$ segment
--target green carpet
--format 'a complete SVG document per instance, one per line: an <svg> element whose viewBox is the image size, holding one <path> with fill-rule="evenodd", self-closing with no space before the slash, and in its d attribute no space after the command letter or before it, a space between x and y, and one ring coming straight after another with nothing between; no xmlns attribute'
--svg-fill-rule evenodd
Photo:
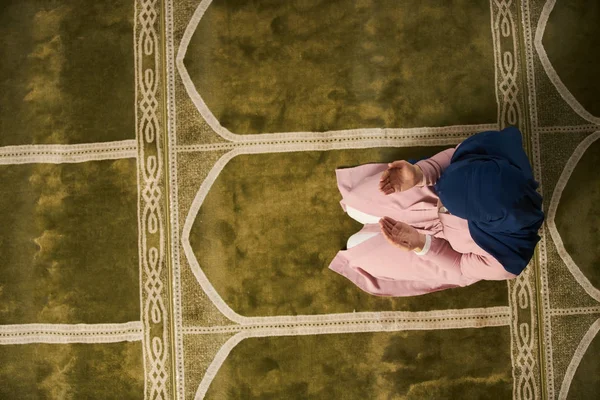
<svg viewBox="0 0 600 400"><path fill-rule="evenodd" d="M0 8L0 399L550 399L591 399L600 389L600 228L600 178L594 170L600 161L600 88L597 73L600 6L592 0L405 1L343 0L2 0ZM521 276L509 282L487 282L411 298L389 298L369 295L326 267L360 225L343 213L334 173L336 168L426 156L455 145L476 132L518 125L543 195L546 221L534 260Z"/></svg>

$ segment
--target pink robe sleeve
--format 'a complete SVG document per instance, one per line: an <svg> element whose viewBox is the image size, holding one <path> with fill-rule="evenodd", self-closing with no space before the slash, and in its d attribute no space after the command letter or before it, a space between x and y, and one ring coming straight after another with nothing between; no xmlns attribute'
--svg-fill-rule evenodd
<svg viewBox="0 0 600 400"><path fill-rule="evenodd" d="M452 248L448 241L442 238L435 237L431 237L431 244L428 252L421 257L434 263L444 270L448 275L457 279L464 277L476 279L495 280L503 280L515 278L515 275L505 270L503 267L493 256L473 253L468 253L464 254L456 251Z"/></svg>
<svg viewBox="0 0 600 400"><path fill-rule="evenodd" d="M419 186L431 186L435 184L443 172L450 164L451 159L456 148L450 148L439 153L425 160L418 161L415 165L419 166L423 173L423 179Z"/></svg>

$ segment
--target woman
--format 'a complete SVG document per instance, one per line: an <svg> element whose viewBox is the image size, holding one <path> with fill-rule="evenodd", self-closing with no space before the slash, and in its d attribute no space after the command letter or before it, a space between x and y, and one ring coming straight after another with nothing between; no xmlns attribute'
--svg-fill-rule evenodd
<svg viewBox="0 0 600 400"><path fill-rule="evenodd" d="M366 292L382 296L413 296L455 287L467 286L481 280L499 280L512 279L521 273L530 261L539 238L537 233L543 221L542 202L527 158L523 150L521 135L518 129L512 127L499 131L482 132L469 138L455 148L448 149L414 165L405 161L397 161L390 164L370 164L336 171L338 186L343 198L340 203L349 216L364 224L363 229L348 240L348 249L339 252L328 267L345 276Z"/></svg>

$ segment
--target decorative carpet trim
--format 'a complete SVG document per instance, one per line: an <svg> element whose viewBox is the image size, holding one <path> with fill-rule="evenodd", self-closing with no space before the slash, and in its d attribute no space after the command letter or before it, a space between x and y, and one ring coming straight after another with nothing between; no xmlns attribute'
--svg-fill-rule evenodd
<svg viewBox="0 0 600 400"><path fill-rule="evenodd" d="M499 307L428 311L414 312L362 312L331 314L288 316L278 317L276 321L268 317L260 317L263 321L237 325L213 326L209 327L193 326L187 326L183 328L184 334L194 334L227 333L255 330L263 332L273 332L272 336L276 336L283 332L309 332L305 334L347 332L405 330L420 329L450 329L462 327L504 326L510 325L510 309L504 305Z"/></svg>
<svg viewBox="0 0 600 400"><path fill-rule="evenodd" d="M600 306L596 306L592 307L575 307L564 309L550 309L549 312L550 316L557 316L574 315L591 314L595 314L600 313Z"/></svg>
<svg viewBox="0 0 600 400"><path fill-rule="evenodd" d="M126 158L133 158L137 157L137 145L136 140L124 140L111 142L80 144L65 145L59 144L35 145L8 146L0 147L0 165L26 164L33 163L50 163L54 164L65 163L77 163L100 160L110 160Z"/></svg>
<svg viewBox="0 0 600 400"><path fill-rule="evenodd" d="M165 25L166 69L167 89L166 94L167 104L167 137L169 160L169 185L170 191L169 196L170 206L171 245L172 267L172 287L174 347L173 351L174 359L174 398L181 399L185 398L184 350L182 327L183 323L182 310L181 277L180 267L179 236L178 199L177 186L177 152L175 79L175 61L173 17L173 0L165 0Z"/></svg>
<svg viewBox="0 0 600 400"><path fill-rule="evenodd" d="M567 162L558 181L553 193L548 212L547 221L548 230L557 248L558 253L565 264L571 273L577 281L591 297L600 303L600 290L593 286L589 280L582 272L565 248L561 237L556 226L555 219L558 206L563 192L576 166L586 151L594 142L600 138L600 130L583 139Z"/></svg>
<svg viewBox="0 0 600 400"><path fill-rule="evenodd" d="M511 296L509 300L511 307L511 348L511 358L513 365L513 399L535 399L539 398L540 389L535 376L539 367L534 352L538 350L537 344L537 322L535 312L535 298L531 289L534 278L533 265L530 265L526 270L509 284ZM527 317L520 316L521 313L526 313Z"/></svg>
<svg viewBox="0 0 600 400"><path fill-rule="evenodd" d="M490 4L492 23L492 32L494 47L494 51L496 78L496 91L498 102L498 121L505 124L501 127L508 125L518 125L522 120L523 113L521 105L519 101L519 92L518 80L519 62L518 39L516 32L513 13L514 3L512 0L490 0ZM501 37L505 40L512 39L512 48L501 47L503 42Z"/></svg>
<svg viewBox="0 0 600 400"><path fill-rule="evenodd" d="M529 0L521 0L521 12L524 42L525 54L525 60L527 79L528 96L527 98L529 106L529 116L532 127L534 131L538 126L537 104L536 93L534 58L533 40L532 35L531 22L530 5Z"/></svg>
<svg viewBox="0 0 600 400"><path fill-rule="evenodd" d="M163 168L162 129L159 117L159 104L158 95L162 80L161 49L159 37L161 22L159 18L161 4L155 0L136 0L134 26L136 97L136 136L138 140L138 204L141 287L142 291L141 301L142 319L144 326L143 346L145 377L145 398L156 399L165 399L169 397L168 388L169 375L168 362L170 356L168 302L164 288L163 280L168 281L167 261L165 255L165 227L162 190Z"/></svg>
<svg viewBox="0 0 600 400"><path fill-rule="evenodd" d="M238 143L224 143L205 145L185 145L177 147L177 151L182 152L220 151L229 149L252 148L255 154L264 153L270 153L272 148L290 149L285 151L312 151L316 150L323 151L329 150L350 149L381 147L407 147L406 142L411 146L455 145L469 136L464 134L455 136L447 135L434 135L430 138L420 138L408 136L396 136L378 137L374 136L358 138L337 138L317 140L279 141L252 142Z"/></svg>
<svg viewBox="0 0 600 400"><path fill-rule="evenodd" d="M344 333L377 332L386 331L423 330L493 327L510 325L510 311L508 307L493 307L488 308L448 310L438 310L426 312L392 312L331 314L311 316L287 316L287 320L316 320L321 321L338 318L337 323L317 324L310 326L303 324L290 324L290 326L257 326L242 330L228 340L219 350L207 370L196 392L195 399L203 399L211 383L233 348L244 339L255 337L284 336ZM203 327L185 327L185 333L191 334L208 333L202 331Z"/></svg>
<svg viewBox="0 0 600 400"><path fill-rule="evenodd" d="M535 263L532 263L522 274L508 283L509 299L511 314L511 357L513 381L513 399L527 399L538 398L541 391L537 378L540 369L538 352L537 321L535 312L537 308L535 292ZM520 72L520 58L519 39L515 19L519 14L518 3L511 0L490 0L491 20L491 27L493 40L496 75L496 90L498 106L498 121L501 128L511 125L525 127L524 133L526 141L528 137L527 122L524 118L526 105L521 98L522 78Z"/></svg>
<svg viewBox="0 0 600 400"><path fill-rule="evenodd" d="M538 249L540 272L540 284L541 286L540 295L542 303L538 310L541 314L542 321L542 343L543 349L539 348L543 353L545 360L544 366L545 374L545 379L546 399L554 399L554 378L552 340L552 325L550 312L551 308L550 301L548 269L547 252L546 244L548 239L547 238L546 230L543 225L540 233L541 239L538 245Z"/></svg>
<svg viewBox="0 0 600 400"><path fill-rule="evenodd" d="M570 132L577 133L593 131L600 129L600 125L584 124L585 125L567 126L540 127L533 129L537 133L561 133Z"/></svg>
<svg viewBox="0 0 600 400"><path fill-rule="evenodd" d="M456 138L452 143L456 143L468 136L478 132L498 129L498 124L462 125L439 127L405 128L390 128L358 129L323 132L289 132L287 138L273 139L274 138L260 139L250 138L244 141L236 142L178 146L178 151L211 151L231 149L243 146L263 146L268 147L281 144L300 144L304 143L308 145L315 143L338 143L374 140L381 141L382 145L398 146L398 141L414 139L431 140ZM258 136L256 135L244 135L248 136Z"/></svg>
<svg viewBox="0 0 600 400"><path fill-rule="evenodd" d="M64 344L69 343L109 343L129 341L141 341L143 334L141 321L130 322L117 324L30 324L0 325L0 345L6 345L36 343Z"/></svg>
<svg viewBox="0 0 600 400"><path fill-rule="evenodd" d="M537 27L534 41L536 49L543 67L547 75L563 99L570 105L573 110L583 118L592 123L599 125L600 123L600 118L594 116L584 108L563 83L548 57L542 42L543 37L549 17L556 3L556 0L547 0L543 8Z"/></svg>
<svg viewBox="0 0 600 400"><path fill-rule="evenodd" d="M546 246L546 231L543 226L540 232L541 239L538 245L536 255L539 270L537 283L541 286L537 292L538 298L538 319L540 326L538 334L539 340L538 344L540 361L541 398L554 399L554 377L552 358L552 347L550 306ZM539 184L538 191L543 193L543 186L540 144L540 133L548 132L538 126L537 93L534 62L535 52L533 42L531 23L531 13L530 0L521 0L521 11L525 52L528 95L528 107L531 130L531 155L534 175ZM513 395L517 396L516 390ZM572 129L577 127L566 127Z"/></svg>
<svg viewBox="0 0 600 400"><path fill-rule="evenodd" d="M598 319L589 329L584 336L579 344L567 369L561 387L558 398L560 400L565 400L567 399L570 386L576 371L588 348L594 338L600 329L600 319Z"/></svg>
<svg viewBox="0 0 600 400"><path fill-rule="evenodd" d="M136 164L137 176L137 197L138 195L137 208L138 240L139 278L140 319L144 328L145 311L144 302L144 274L142 262L143 256L143 236L141 232L142 225L141 220L142 205L139 199L141 186L139 175L140 164L138 160ZM141 143L139 128L140 123L138 117L138 76L138 64L142 63L138 59L140 56L137 34L138 7L138 0L134 0L133 46L134 52L134 83L135 87L134 96L135 131L136 139L136 143ZM143 331L142 340L142 360L144 375L144 400L148 398L149 381L148 374L148 366L146 348L145 334Z"/></svg>

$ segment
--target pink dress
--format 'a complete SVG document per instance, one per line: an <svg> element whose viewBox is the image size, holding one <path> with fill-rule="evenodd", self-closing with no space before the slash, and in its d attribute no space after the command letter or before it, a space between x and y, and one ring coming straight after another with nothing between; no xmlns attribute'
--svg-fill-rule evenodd
<svg viewBox="0 0 600 400"><path fill-rule="evenodd" d="M339 251L328 268L346 277L364 291L378 296L414 296L455 287L467 286L481 280L504 280L514 278L514 274L507 272L496 259L478 246L471 237L466 220L452 215L438 208L439 200L432 186L450 162L454 147L417 163L421 167L424 177L424 186L417 186L403 192L386 195L379 191L379 178L387 168L387 164L369 164L356 167L336 170L338 187L342 195L341 205L344 210L351 207L363 213L379 217L387 216L411 225L422 233L431 235L431 245L425 255L418 255L412 251L404 251L390 244L381 233L379 224L365 224L361 232L379 232L375 236L347 250Z"/></svg>

